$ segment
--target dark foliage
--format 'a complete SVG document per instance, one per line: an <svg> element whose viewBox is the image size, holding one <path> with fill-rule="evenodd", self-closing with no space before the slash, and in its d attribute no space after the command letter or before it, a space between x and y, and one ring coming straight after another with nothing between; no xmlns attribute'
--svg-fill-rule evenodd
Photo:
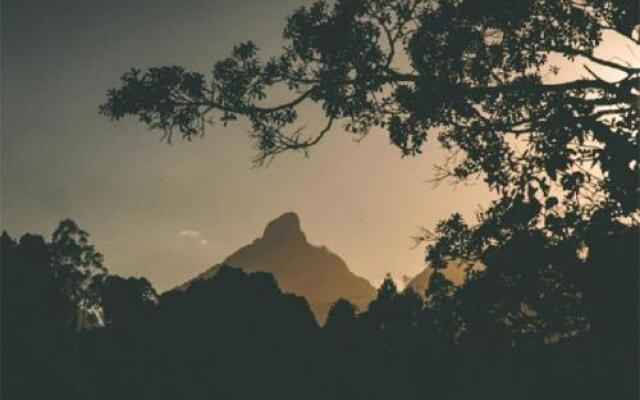
<svg viewBox="0 0 640 400"><path fill-rule="evenodd" d="M158 296L147 280L108 275L100 262L89 268L86 259L102 259L87 242L87 235L70 221L64 221L64 238L56 234L51 242L27 233L17 242L6 234L2 234L2 397L8 399L294 399L454 399L483 398L506 399L637 399L638 347L638 230L623 228L591 232L588 256L570 258L556 270L545 266L550 253L562 251L533 236L507 241L494 258L486 258L487 266L457 288L439 272L434 273L426 300L411 290L399 291L388 277L367 309L359 312L346 300L338 300L331 309L325 327L318 326L304 298L281 292L272 276L223 266L213 278L193 283L187 291L172 291ZM79 254L93 257L60 257L68 248ZM69 286L84 287L82 298ZM518 275L504 272L516 268Z"/></svg>
<svg viewBox="0 0 640 400"><path fill-rule="evenodd" d="M225 126L239 118L248 118L258 151L256 162L260 164L287 150L306 151L326 135L333 125L342 121L347 131L361 138L373 128L386 130L391 143L405 155L418 155L431 134L451 153L451 161L441 168L438 179L461 180L479 174L502 199L491 209L524 201L548 208L554 214L566 212L590 215L603 207L616 216L631 216L638 208L638 146L640 66L615 59L602 59L596 50L607 33L633 44L640 44L639 4L632 0L434 0L342 0L327 2L321 0L295 11L286 22L283 55L266 60L260 59L257 47L251 41L234 47L231 56L216 63L208 75L171 65L124 73L120 87L110 90L100 112L115 120L133 115L152 128L162 129L169 140L175 130L188 139L204 134L206 124L219 119ZM315 134L304 133L301 109L306 102L321 106L326 122ZM577 70L572 80L561 82L551 79L559 70L550 60L575 60ZM289 90L292 100L273 104L279 96L281 86Z"/></svg>

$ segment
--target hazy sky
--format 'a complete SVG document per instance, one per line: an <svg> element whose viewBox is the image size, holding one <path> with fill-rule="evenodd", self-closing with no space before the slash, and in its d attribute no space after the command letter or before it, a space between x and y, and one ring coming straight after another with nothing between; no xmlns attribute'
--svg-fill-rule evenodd
<svg viewBox="0 0 640 400"><path fill-rule="evenodd" d="M411 250L411 236L457 210L469 215L490 198L482 184L453 187L445 185L435 188L427 181L433 177L433 166L443 155L432 142L422 157L403 160L383 132L375 132L358 145L339 128L306 158L298 154L286 154L264 169L252 169L250 159L254 152L241 124L230 128L210 127L205 138L189 143L176 140L173 147L159 141L159 136L133 120L112 123L96 113L107 89L116 85L121 74L132 67L179 64L205 72L237 42L252 39L270 54L278 50L285 17L303 0L135 0L2 0L2 227L15 236L26 231L50 234L60 219L70 216L91 234L93 242L105 255L108 269L121 275L145 275L160 291L182 283L260 235L266 223L284 212L293 210L300 215L304 232L313 244L324 244L343 258L354 272L378 283L386 273L414 275L423 268L423 248Z"/></svg>

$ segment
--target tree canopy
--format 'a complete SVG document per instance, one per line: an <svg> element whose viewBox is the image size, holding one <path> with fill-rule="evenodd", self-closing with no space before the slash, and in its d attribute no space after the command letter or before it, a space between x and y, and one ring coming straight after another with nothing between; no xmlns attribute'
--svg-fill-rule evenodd
<svg viewBox="0 0 640 400"><path fill-rule="evenodd" d="M628 44L638 44L638 3L631 0L494 0L481 2L464 0L339 0L334 3L319 1L297 10L287 19L283 54L263 60L251 41L234 46L231 56L216 63L209 75L174 65L126 72L119 87L111 90L100 112L116 120L131 114L153 128L163 129L168 141L176 130L187 140L204 133L207 123L218 120L226 126L241 117L249 120L258 151L255 161L259 164L286 150L307 150L322 139L336 123L342 123L348 132L362 137L375 127L387 130L391 142L405 155L417 155L431 134L452 154L452 164L442 168L442 177L461 179L480 173L491 188L510 197L545 197L550 208L559 202L553 188L558 187L567 208L593 209L606 203L615 215L629 215L637 210L637 139L640 66L599 57L596 50L605 34L613 32ZM299 109L306 103L320 104L326 123L318 132L306 132ZM553 55L575 61L581 69L570 82L550 82L547 76L558 72L552 61ZM288 89L290 101L276 102L279 87Z"/></svg>
<svg viewBox="0 0 640 400"><path fill-rule="evenodd" d="M640 95L640 63L601 57L604 36L623 44L633 56L640 43L639 4L631 0L489 0L338 0L334 2L318 1L294 11L285 24L283 54L263 60L254 42L236 45L228 58L216 62L210 74L190 71L176 65L125 72L119 87L110 90L100 112L114 120L133 115L149 126L162 130L167 141L178 131L187 140L204 134L207 124L219 121L226 126L241 118L248 119L258 152L254 161L259 165L286 151L307 151L339 124L356 137L365 137L373 128L387 131L390 141L405 157L420 154L427 139L433 135L450 154L446 164L439 167L435 180L459 181L479 175L498 196L495 201L477 215L477 221L468 224L457 213L421 238L427 241L427 258L433 268L443 268L453 259L468 261L468 273L475 273L474 266L503 259L496 254L511 254L509 242L539 237L541 251L555 253L554 263L578 265L577 255L586 252L595 232L612 232L638 225L638 162ZM308 131L301 108L309 103L322 107L325 123L318 131ZM572 63L574 71L565 81L555 78L560 60ZM290 98L281 102L283 87Z"/></svg>
<svg viewBox="0 0 640 400"><path fill-rule="evenodd" d="M410 289L399 291L390 276L383 281L374 300L361 312L343 298L334 302L325 326L319 326L304 298L281 291L273 276L262 272L250 273L225 265L212 278L196 281L184 290L174 290L158 295L145 278L125 278L109 274L105 267L87 269L86 257L70 256L99 254L88 241L88 235L70 220L63 221L50 242L29 233L16 240L5 233L0 237L0 262L2 306L2 398L176 399L245 399L268 398L291 399L467 399L471 397L503 399L523 398L568 399L637 399L637 338L638 328L637 299L638 231L596 240L582 267L585 273L571 283L579 285L583 300L576 305L561 298L574 296L549 268L539 237L524 252L522 240L503 245L515 256L489 263L491 274L480 275L457 288L436 270L425 299ZM531 285L535 269L542 269L551 287ZM77 316L91 311L100 316L91 323L77 324ZM76 287L78 275L84 276L84 300L68 287ZM492 278L509 269L511 284ZM571 265L559 271L572 274Z"/></svg>

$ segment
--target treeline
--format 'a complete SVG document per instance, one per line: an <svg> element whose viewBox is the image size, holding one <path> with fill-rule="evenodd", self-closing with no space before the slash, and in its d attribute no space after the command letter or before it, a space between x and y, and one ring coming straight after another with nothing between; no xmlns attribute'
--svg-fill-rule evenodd
<svg viewBox="0 0 640 400"><path fill-rule="evenodd" d="M111 276L103 265L102 257L88 241L88 235L69 220L63 221L48 242L39 236L25 234L17 241L4 232L1 239L2 303L2 399L226 399L637 399L638 340L638 229L617 229L615 233L596 234L582 255L564 256L535 234L509 240L486 267L469 270L465 284L456 288L440 271L433 272L428 293L424 297L410 290L398 291L391 278L384 281L367 310L358 311L346 299L335 302L323 327L318 325L304 298L281 292L271 274L247 272L226 266L211 280L195 282L186 292L174 291L158 295L146 279Z"/></svg>

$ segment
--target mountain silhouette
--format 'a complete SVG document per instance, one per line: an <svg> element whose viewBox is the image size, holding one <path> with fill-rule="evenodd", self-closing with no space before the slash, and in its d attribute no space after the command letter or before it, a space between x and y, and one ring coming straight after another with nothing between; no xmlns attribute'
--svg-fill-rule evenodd
<svg viewBox="0 0 640 400"><path fill-rule="evenodd" d="M272 273L282 290L304 296L309 304L319 322L324 322L331 306L337 299L344 298L363 310L375 296L376 290L367 280L352 273L342 259L323 246L315 246L310 244L301 228L299 216L292 212L288 212L268 223L262 236L233 253L220 264L214 266L177 288L184 291L194 280L210 278L216 274L223 263L241 268L248 272L262 271Z"/></svg>
<svg viewBox="0 0 640 400"><path fill-rule="evenodd" d="M409 280L410 281L406 284L406 288L410 288L414 290L418 295L424 296L428 287L429 283L430 275L431 277L432 269L426 268L419 273Z"/></svg>
<svg viewBox="0 0 640 400"><path fill-rule="evenodd" d="M408 281L405 288L411 288L418 294L424 297L428 288L433 270L428 266ZM447 279L451 280L456 285L462 285L464 281L464 270L465 266L459 261L450 261L445 269L442 271ZM482 268L477 262L477 268Z"/></svg>

